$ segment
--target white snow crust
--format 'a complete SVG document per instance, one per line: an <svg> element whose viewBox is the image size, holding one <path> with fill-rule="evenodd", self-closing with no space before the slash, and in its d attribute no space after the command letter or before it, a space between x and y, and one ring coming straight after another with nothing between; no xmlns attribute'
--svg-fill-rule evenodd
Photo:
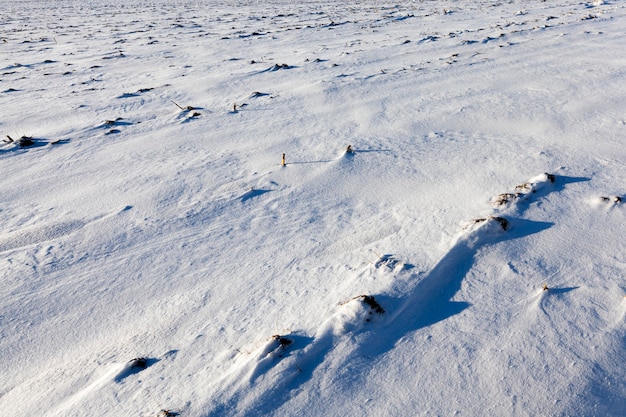
<svg viewBox="0 0 626 417"><path fill-rule="evenodd" d="M5 416L514 416L626 416L626 47L626 1L341 1L0 0L0 415Z"/></svg>

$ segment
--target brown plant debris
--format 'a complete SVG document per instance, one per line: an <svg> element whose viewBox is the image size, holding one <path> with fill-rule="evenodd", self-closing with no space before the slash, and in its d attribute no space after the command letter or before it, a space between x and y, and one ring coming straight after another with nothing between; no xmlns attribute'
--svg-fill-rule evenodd
<svg viewBox="0 0 626 417"><path fill-rule="evenodd" d="M502 217L492 216L490 216L486 218L480 218L472 220L474 224L476 224L484 222L491 220L495 221L499 224L502 229L503 230L507 230L509 226L509 221Z"/></svg>
<svg viewBox="0 0 626 417"><path fill-rule="evenodd" d="M374 296L364 295L361 295L354 297L353 300L360 300L371 308L371 310L379 314L383 314L386 312L385 311L380 304L376 301Z"/></svg>
<svg viewBox="0 0 626 417"><path fill-rule="evenodd" d="M278 342L279 346L279 347L283 348L289 345L294 342L292 340L287 338L283 336L278 335L274 335L273 334L272 339Z"/></svg>
<svg viewBox="0 0 626 417"><path fill-rule="evenodd" d="M507 204L521 197L523 194L519 192L515 192L517 193L504 193L497 196L492 199L492 204L496 206L502 206Z"/></svg>

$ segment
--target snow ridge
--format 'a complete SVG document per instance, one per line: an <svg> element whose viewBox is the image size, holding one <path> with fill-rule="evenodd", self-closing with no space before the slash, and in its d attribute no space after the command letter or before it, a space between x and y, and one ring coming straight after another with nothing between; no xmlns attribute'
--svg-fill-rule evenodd
<svg viewBox="0 0 626 417"><path fill-rule="evenodd" d="M383 294L374 296L359 296L340 304L312 336L300 335L274 336L252 352L238 355L227 374L219 380L218 391L211 400L211 406L202 411L207 415L268 413L274 410L306 381L314 377L315 370L324 364L337 346L351 343L351 352L339 360L332 361L332 368L341 367L343 363L356 360L366 353L368 357L379 355L392 348L405 334L436 323L461 312L468 307L467 302L449 301L459 289L462 281L472 266L474 254L484 246L521 237L544 230L551 225L513 218L511 214L520 215L529 204L555 190L557 185L562 185L567 181L558 181L556 175L543 173L516 187L513 199L504 203L499 203L490 215L470 221L454 239L449 249L430 271L412 274L412 279L417 282L411 292L401 299L391 300ZM262 377L270 380L257 389L254 385L255 380ZM390 256L384 256L376 263L379 267L390 262ZM389 303L389 312L377 302L381 299ZM402 271L394 263L393 271ZM297 343L292 343L292 336L299 339ZM491 201L500 201L498 196Z"/></svg>
<svg viewBox="0 0 626 417"><path fill-rule="evenodd" d="M157 416L296 415L582 415L623 416L626 394L626 360L623 233L625 219L623 105L626 94L625 1L506 2L453 0L385 3L197 0L27 1L0 0L0 164L3 175L0 187L0 411L13 416ZM547 170L558 175L540 174L514 187L520 178Z"/></svg>

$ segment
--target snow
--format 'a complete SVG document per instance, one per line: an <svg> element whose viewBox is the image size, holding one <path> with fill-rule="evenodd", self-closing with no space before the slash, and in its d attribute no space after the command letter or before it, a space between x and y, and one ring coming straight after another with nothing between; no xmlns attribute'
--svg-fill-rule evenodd
<svg viewBox="0 0 626 417"><path fill-rule="evenodd" d="M0 409L5 416L54 416L398 415L626 416L626 325L625 189L626 5L619 1L403 1L399 2L253 1L15 1L0 0L0 215Z"/></svg>

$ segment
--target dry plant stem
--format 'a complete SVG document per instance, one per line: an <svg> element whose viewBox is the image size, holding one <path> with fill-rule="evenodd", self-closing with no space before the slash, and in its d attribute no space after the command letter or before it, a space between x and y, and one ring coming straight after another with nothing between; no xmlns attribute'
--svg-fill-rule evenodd
<svg viewBox="0 0 626 417"><path fill-rule="evenodd" d="M172 100L170 100L172 103L176 105L179 109L184 110L185 110L185 109Z"/></svg>
<svg viewBox="0 0 626 417"><path fill-rule="evenodd" d="M171 102L177 106L180 110L185 111L190 111L196 109L192 106L189 106L183 107L178 104L172 100L170 100Z"/></svg>

